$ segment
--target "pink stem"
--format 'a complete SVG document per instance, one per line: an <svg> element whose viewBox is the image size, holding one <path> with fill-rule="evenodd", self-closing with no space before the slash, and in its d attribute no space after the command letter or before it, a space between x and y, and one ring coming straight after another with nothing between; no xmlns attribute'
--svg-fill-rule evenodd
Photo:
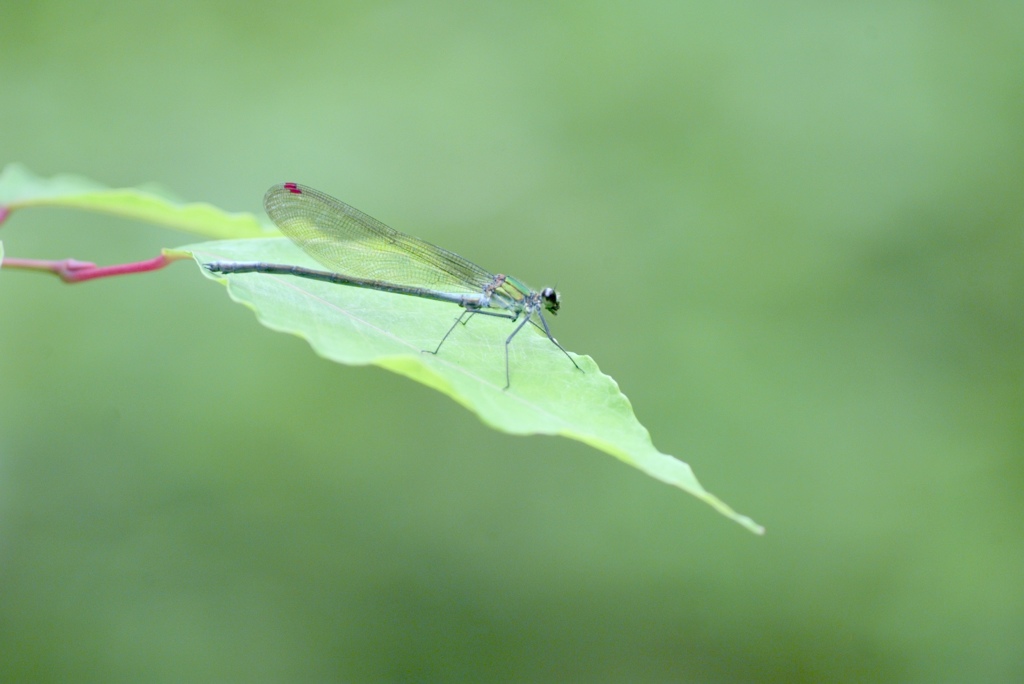
<svg viewBox="0 0 1024 684"><path fill-rule="evenodd" d="M26 259L4 258L2 265L4 269L10 268L51 272L57 275L66 283L76 283L99 278L147 272L161 269L179 258L170 258L162 254L152 259L131 263L100 267L90 262L86 262L70 259L55 261Z"/></svg>

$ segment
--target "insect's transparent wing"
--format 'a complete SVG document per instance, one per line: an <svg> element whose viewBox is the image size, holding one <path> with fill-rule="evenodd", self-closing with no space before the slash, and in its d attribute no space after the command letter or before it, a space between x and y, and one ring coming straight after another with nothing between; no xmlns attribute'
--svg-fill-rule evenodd
<svg viewBox="0 0 1024 684"><path fill-rule="evenodd" d="M282 232L313 258L331 271L358 278L384 281L400 285L446 292L480 293L493 279L494 275L454 253L393 229L343 202L304 185L286 183L271 187L265 195L264 204L269 216Z"/></svg>

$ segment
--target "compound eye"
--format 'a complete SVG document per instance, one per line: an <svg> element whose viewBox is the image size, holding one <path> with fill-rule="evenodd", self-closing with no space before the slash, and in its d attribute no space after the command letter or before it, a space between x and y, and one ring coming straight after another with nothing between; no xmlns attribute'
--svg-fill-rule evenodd
<svg viewBox="0 0 1024 684"><path fill-rule="evenodd" d="M542 290L541 296L545 303L545 308L552 313L557 313L560 306L560 295L554 288L548 287Z"/></svg>

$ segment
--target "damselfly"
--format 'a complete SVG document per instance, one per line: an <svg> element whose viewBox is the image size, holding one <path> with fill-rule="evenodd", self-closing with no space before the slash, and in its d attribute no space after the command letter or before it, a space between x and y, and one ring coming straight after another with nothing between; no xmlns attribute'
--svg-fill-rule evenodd
<svg viewBox="0 0 1024 684"><path fill-rule="evenodd" d="M578 364L552 335L543 313L557 314L560 307L560 294L550 286L536 292L516 278L502 274L493 274L454 253L393 229L347 204L309 187L292 182L270 187L264 198L264 206L269 216L287 237L329 271L321 271L298 266L258 262L215 262L204 265L211 272L229 274L254 272L295 276L453 303L464 309L431 353L436 354L456 326L477 314L500 317L518 323L505 341L506 389L510 386L509 343L528 324L535 325L579 369Z"/></svg>

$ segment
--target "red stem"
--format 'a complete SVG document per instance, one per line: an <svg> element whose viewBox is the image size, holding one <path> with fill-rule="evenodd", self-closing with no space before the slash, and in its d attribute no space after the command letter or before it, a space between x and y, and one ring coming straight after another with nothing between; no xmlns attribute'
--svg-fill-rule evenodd
<svg viewBox="0 0 1024 684"><path fill-rule="evenodd" d="M4 258L2 264L4 270L8 268L51 272L57 275L66 283L76 283L99 278L140 273L162 269L169 264L183 257L168 257L162 254L152 259L131 263L100 267L90 262L86 262L70 259L56 261L46 260Z"/></svg>

